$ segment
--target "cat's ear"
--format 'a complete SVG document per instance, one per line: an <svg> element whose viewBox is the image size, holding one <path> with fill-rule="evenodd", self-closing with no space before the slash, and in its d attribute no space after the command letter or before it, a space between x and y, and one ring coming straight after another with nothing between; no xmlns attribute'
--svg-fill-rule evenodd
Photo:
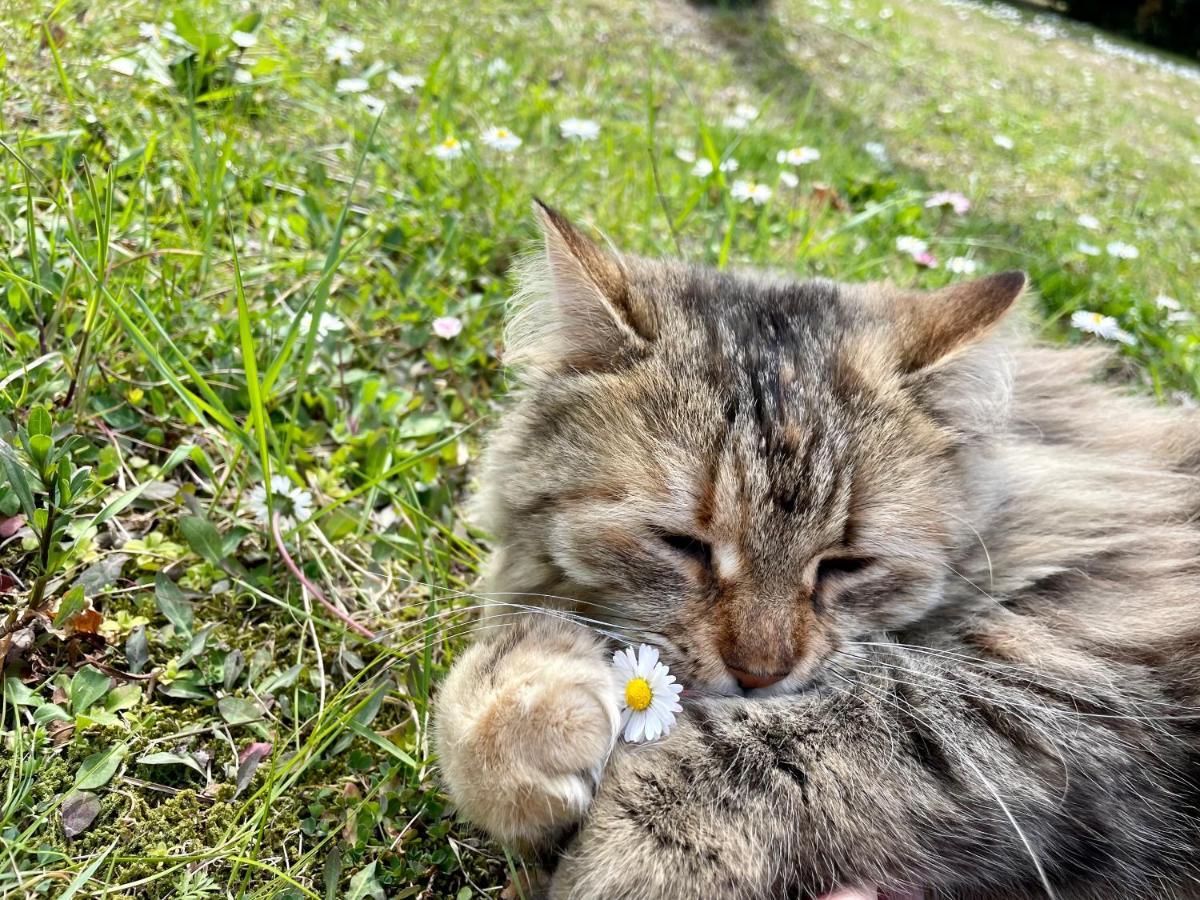
<svg viewBox="0 0 1200 900"><path fill-rule="evenodd" d="M506 346L508 361L531 364L541 369L594 371L607 368L628 352L643 349L655 337L656 325L652 309L632 284L623 260L601 248L561 214L540 201L534 201L534 213L543 235L544 251L524 265L506 336Z"/></svg>
<svg viewBox="0 0 1200 900"><path fill-rule="evenodd" d="M900 368L907 373L932 368L981 340L990 332L1024 292L1028 278L1022 271L1009 271L965 282L953 284L929 293L887 292L876 295L872 302L877 308L881 307L900 356Z"/></svg>

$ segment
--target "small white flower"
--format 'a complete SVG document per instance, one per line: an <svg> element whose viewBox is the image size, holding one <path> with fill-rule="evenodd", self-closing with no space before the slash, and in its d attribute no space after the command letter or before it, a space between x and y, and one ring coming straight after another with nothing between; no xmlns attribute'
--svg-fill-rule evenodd
<svg viewBox="0 0 1200 900"><path fill-rule="evenodd" d="M909 235L905 235L897 238L895 243L897 250L914 257L927 252L928 248L927 242L917 237Z"/></svg>
<svg viewBox="0 0 1200 900"><path fill-rule="evenodd" d="M724 119L725 126L736 130L740 130L746 128L750 123L758 118L759 114L758 108L749 104L741 103L736 106L734 112Z"/></svg>
<svg viewBox="0 0 1200 900"><path fill-rule="evenodd" d="M1101 250L1098 246L1082 241L1077 243L1076 249L1081 253L1088 256L1100 256Z"/></svg>
<svg viewBox="0 0 1200 900"><path fill-rule="evenodd" d="M926 208L950 207L956 215L964 215L970 208L971 204L969 199L959 191L939 191L928 198L925 204Z"/></svg>
<svg viewBox="0 0 1200 900"><path fill-rule="evenodd" d="M978 265L975 260L967 257L955 256L947 260L945 264L946 270L956 274L963 274L968 275L977 272Z"/></svg>
<svg viewBox="0 0 1200 900"><path fill-rule="evenodd" d="M889 156L885 145L880 142L868 142L863 145L864 151L876 161L881 164L885 164L889 162Z"/></svg>
<svg viewBox="0 0 1200 900"><path fill-rule="evenodd" d="M1075 311L1071 317L1071 325L1077 329L1106 339L1130 345L1136 342L1134 336L1121 328L1115 318L1090 311Z"/></svg>
<svg viewBox="0 0 1200 900"><path fill-rule="evenodd" d="M1195 314L1189 311L1181 310L1179 311L1173 311L1168 313L1167 318L1168 323L1175 324L1188 324L1193 323L1196 319Z"/></svg>
<svg viewBox="0 0 1200 900"><path fill-rule="evenodd" d="M445 340L452 339L462 332L463 324L459 318L451 316L443 316L435 319L432 324L433 332L439 337Z"/></svg>
<svg viewBox="0 0 1200 900"><path fill-rule="evenodd" d="M336 85L336 91L340 93L359 93L366 92L370 86L369 82L365 79L358 77L347 78L339 79Z"/></svg>
<svg viewBox="0 0 1200 900"><path fill-rule="evenodd" d="M272 507L278 516L281 530L288 530L298 523L306 521L312 515L312 497L309 492L296 486L287 477L276 474L270 478ZM246 498L246 507L258 522L265 525L270 525L271 515L267 500L267 491L263 485L258 485L250 491Z"/></svg>
<svg viewBox="0 0 1200 900"><path fill-rule="evenodd" d="M317 336L319 340L323 340L331 334L345 329L345 324L339 317L323 311L317 323ZM304 334L308 333L312 326L312 317L310 313L306 313L301 317L300 332Z"/></svg>
<svg viewBox="0 0 1200 900"><path fill-rule="evenodd" d="M772 194L771 188L763 184L745 180L737 180L731 188L731 196L735 199L741 201L751 201L756 205L761 206L771 198Z"/></svg>
<svg viewBox="0 0 1200 900"><path fill-rule="evenodd" d="M466 145L452 136L449 136L441 142L433 147L429 152L438 159L445 161L456 159L462 156Z"/></svg>
<svg viewBox="0 0 1200 900"><path fill-rule="evenodd" d="M140 23L138 26L138 32L140 37L148 41L159 39L161 33L157 24L151 23Z"/></svg>
<svg viewBox="0 0 1200 900"><path fill-rule="evenodd" d="M694 151L690 148L686 147L679 147L674 152L676 158L685 163L689 164L695 162L696 159Z"/></svg>
<svg viewBox="0 0 1200 900"><path fill-rule="evenodd" d="M1139 252L1138 247L1119 241L1109 242L1106 248L1109 255L1117 258L1129 260L1138 258Z"/></svg>
<svg viewBox="0 0 1200 900"><path fill-rule="evenodd" d="M484 131L481 136L481 140L487 147L506 153L510 153L521 147L522 139L514 134L507 128L495 126Z"/></svg>
<svg viewBox="0 0 1200 900"><path fill-rule="evenodd" d="M710 159L703 157L696 161L691 170L692 175L699 178L706 178L713 173L714 167Z"/></svg>
<svg viewBox="0 0 1200 900"><path fill-rule="evenodd" d="M595 140L600 134L600 124L590 119L567 118L560 123L560 130L563 137L569 139L576 139L580 141L588 141Z"/></svg>
<svg viewBox="0 0 1200 900"><path fill-rule="evenodd" d="M338 35L326 48L325 53L327 62L343 65L349 65L353 60L354 56L361 52L365 48L361 39L346 35Z"/></svg>
<svg viewBox="0 0 1200 900"><path fill-rule="evenodd" d="M247 68L239 67L235 69L233 77L234 82L238 84L249 84L253 82L253 75Z"/></svg>
<svg viewBox="0 0 1200 900"><path fill-rule="evenodd" d="M799 178L793 173L789 171L782 171L779 175L779 179L781 183L790 188L796 188L799 184Z"/></svg>
<svg viewBox="0 0 1200 900"><path fill-rule="evenodd" d="M108 63L108 68L112 71L125 76L133 76L137 70L137 63L132 59L125 57L112 60Z"/></svg>
<svg viewBox="0 0 1200 900"><path fill-rule="evenodd" d="M889 7L885 7L880 10L879 15L880 19L885 21L891 19L894 14L893 8Z"/></svg>
<svg viewBox="0 0 1200 900"><path fill-rule="evenodd" d="M230 37L231 41L238 47L244 49L254 47L257 43L257 37L254 33L239 31L233 31Z"/></svg>
<svg viewBox="0 0 1200 900"><path fill-rule="evenodd" d="M1077 224L1089 230L1098 230L1101 226L1099 219L1089 214L1084 213L1079 215L1076 220Z"/></svg>
<svg viewBox="0 0 1200 900"><path fill-rule="evenodd" d="M799 166L814 162L821 158L821 152L815 148L803 146L777 152L776 158L778 163Z"/></svg>
<svg viewBox="0 0 1200 900"><path fill-rule="evenodd" d="M1015 144L1012 138L1002 134L993 135L993 143L998 146L1006 150L1011 150L1014 148Z"/></svg>
<svg viewBox="0 0 1200 900"><path fill-rule="evenodd" d="M383 99L371 94L364 93L359 95L359 100L367 109L372 115L377 115L386 107L386 103Z"/></svg>
<svg viewBox="0 0 1200 900"><path fill-rule="evenodd" d="M651 741L668 734L675 722L675 714L683 710L678 698L682 691L682 687L659 660L659 652L654 648L641 643L636 653L631 647L616 652L612 661L619 677L621 714L620 727L627 742Z"/></svg>
<svg viewBox="0 0 1200 900"><path fill-rule="evenodd" d="M416 89L424 86L425 80L423 76L402 74L394 71L389 71L386 76L388 81L396 88L402 92L408 94L412 93Z"/></svg>
<svg viewBox="0 0 1200 900"><path fill-rule="evenodd" d="M511 68L504 58L496 58L490 62L486 68L486 73L490 76L495 76L508 73Z"/></svg>
<svg viewBox="0 0 1200 900"><path fill-rule="evenodd" d="M735 158L731 158L721 161L718 167L721 172L731 174L737 171L740 167L738 162Z"/></svg>
<svg viewBox="0 0 1200 900"><path fill-rule="evenodd" d="M1183 308L1179 301L1165 294L1160 294L1155 298L1155 302L1158 308L1170 311L1178 311Z"/></svg>

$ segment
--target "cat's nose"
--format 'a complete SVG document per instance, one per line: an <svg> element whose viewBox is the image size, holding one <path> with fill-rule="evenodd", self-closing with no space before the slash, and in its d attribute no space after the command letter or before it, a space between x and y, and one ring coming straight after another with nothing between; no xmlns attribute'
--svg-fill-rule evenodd
<svg viewBox="0 0 1200 900"><path fill-rule="evenodd" d="M787 677L789 671L766 673L755 673L732 667L727 665L728 670L743 690L768 687L777 683Z"/></svg>

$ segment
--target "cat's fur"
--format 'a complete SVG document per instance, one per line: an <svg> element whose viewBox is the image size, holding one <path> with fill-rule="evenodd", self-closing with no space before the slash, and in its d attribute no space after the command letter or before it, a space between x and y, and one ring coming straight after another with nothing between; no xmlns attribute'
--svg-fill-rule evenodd
<svg viewBox="0 0 1200 900"><path fill-rule="evenodd" d="M921 295L887 287L787 281L611 255L552 211L540 208L547 253L527 272L508 345L523 384L493 439L483 480L485 523L496 539L490 596L547 608L545 615L497 605L485 634L452 669L439 700L437 744L448 788L466 817L529 853L561 852L550 890L554 898L807 898L843 885L874 884L956 898L1200 898L1200 747L1196 717L1200 688L1200 425L1193 414L1156 407L1095 382L1103 353L1037 348L1000 321L1025 287L1023 275L1007 273ZM615 744L617 694L608 660L615 642L653 642L689 692L671 735L647 746ZM729 668L783 679L769 687L742 691Z"/></svg>

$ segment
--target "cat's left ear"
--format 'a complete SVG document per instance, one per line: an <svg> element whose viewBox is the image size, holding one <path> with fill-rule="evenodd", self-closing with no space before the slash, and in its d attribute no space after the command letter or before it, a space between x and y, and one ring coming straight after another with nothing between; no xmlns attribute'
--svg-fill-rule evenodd
<svg viewBox="0 0 1200 900"><path fill-rule="evenodd" d="M900 356L900 367L906 374L935 367L984 338L1013 306L1023 293L1027 284L1027 275L1021 271L1009 271L969 281L953 284L930 293L886 292L877 295L869 302L884 316Z"/></svg>

